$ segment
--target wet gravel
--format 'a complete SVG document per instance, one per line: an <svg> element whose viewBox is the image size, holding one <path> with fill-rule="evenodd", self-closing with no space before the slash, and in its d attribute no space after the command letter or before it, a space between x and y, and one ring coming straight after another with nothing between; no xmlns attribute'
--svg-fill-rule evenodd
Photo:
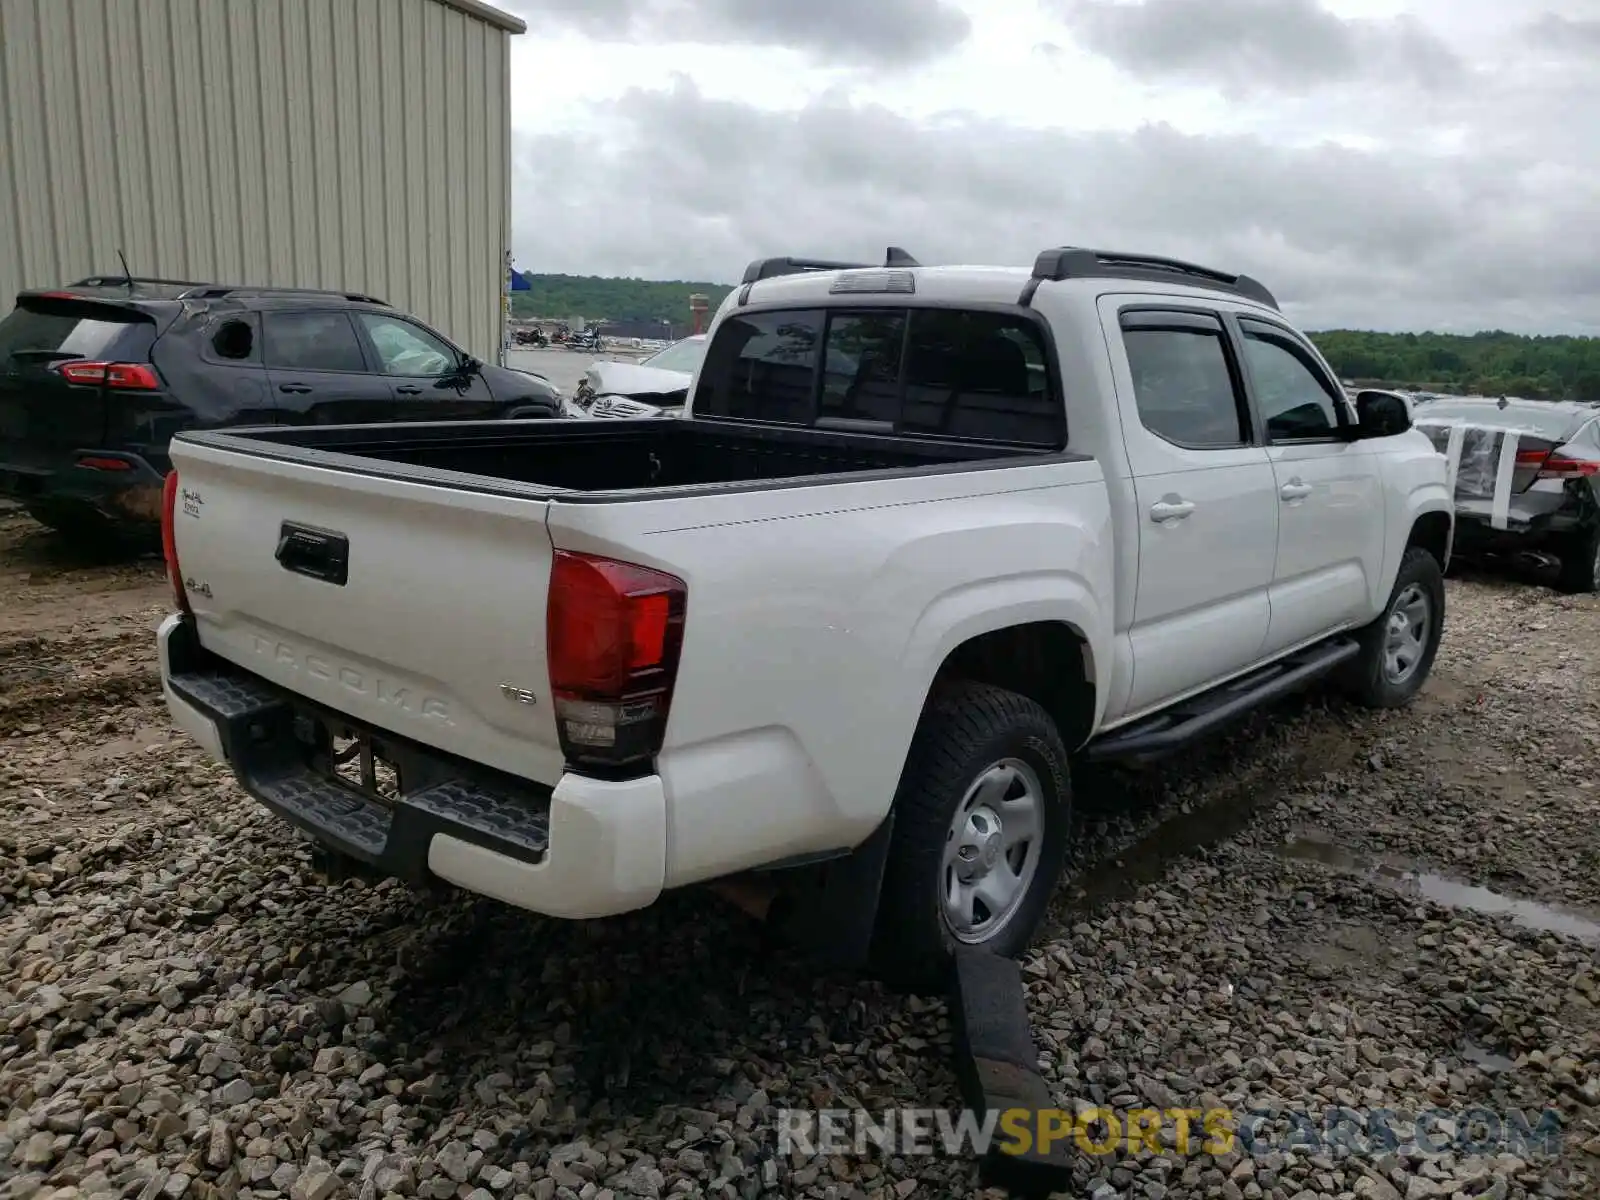
<svg viewBox="0 0 1600 1200"><path fill-rule="evenodd" d="M966 1156L778 1154L778 1109L957 1107L945 1005L817 971L714 897L686 893L630 918L563 925L462 896L320 879L303 842L241 795L227 774L167 727L149 647L167 599L157 564L100 565L74 557L18 515L0 517L0 1197L218 1197L652 1200L668 1196L971 1196L975 1169ZM1180 1153L1167 1126L1158 1153L1076 1154L1072 1195L1152 1200L1593 1196L1600 1192L1600 968L1590 923L1599 912L1600 604L1506 577L1452 579L1448 633L1432 683L1411 710L1373 715L1318 695L1288 703L1176 766L1080 778L1078 867L1024 973L1044 1073L1062 1107L1261 1109L1319 1117L1329 1109L1557 1114L1560 1155L1497 1144L1437 1152L1314 1146ZM1427 880L1474 884L1553 916L1554 932L1508 914L1434 902Z"/></svg>

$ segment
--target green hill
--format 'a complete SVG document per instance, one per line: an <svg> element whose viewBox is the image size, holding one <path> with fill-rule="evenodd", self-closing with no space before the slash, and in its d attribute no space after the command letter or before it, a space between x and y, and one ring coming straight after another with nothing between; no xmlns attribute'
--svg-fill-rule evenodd
<svg viewBox="0 0 1600 1200"><path fill-rule="evenodd" d="M1466 335L1329 330L1310 335L1341 377L1358 383L1447 392L1466 391L1540 398L1600 399L1600 338L1519 335L1496 331ZM696 292L708 296L713 311L733 285L706 282L669 281L530 273L531 290L512 293L513 315L533 317L668 321L680 332L689 320L688 297Z"/></svg>
<svg viewBox="0 0 1600 1200"><path fill-rule="evenodd" d="M635 320L666 321L680 327L690 320L688 301L690 294L706 294L713 311L731 289L731 285L688 281L665 281L552 274L526 274L531 290L513 292L511 298L513 316L561 318L581 316L591 320L630 321Z"/></svg>

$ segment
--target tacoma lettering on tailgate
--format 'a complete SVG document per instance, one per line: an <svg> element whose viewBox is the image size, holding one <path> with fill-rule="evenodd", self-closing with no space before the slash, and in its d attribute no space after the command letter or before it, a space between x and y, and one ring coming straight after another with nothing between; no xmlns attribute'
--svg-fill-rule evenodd
<svg viewBox="0 0 1600 1200"><path fill-rule="evenodd" d="M453 725L449 701L335 661L322 655L299 649L286 642L252 634L252 647L255 653L316 680L336 682L350 692L413 716Z"/></svg>

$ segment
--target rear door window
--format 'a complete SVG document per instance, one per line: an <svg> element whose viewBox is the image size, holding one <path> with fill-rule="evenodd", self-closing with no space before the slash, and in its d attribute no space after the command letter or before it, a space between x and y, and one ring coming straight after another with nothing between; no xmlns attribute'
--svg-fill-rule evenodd
<svg viewBox="0 0 1600 1200"><path fill-rule="evenodd" d="M1186 449L1209 450L1241 447L1248 442L1249 428L1219 318L1179 312L1137 311L1121 315L1122 334L1140 423L1159 438Z"/></svg>
<svg viewBox="0 0 1600 1200"><path fill-rule="evenodd" d="M711 340L694 397L695 414L789 424L856 425L876 431L1053 448L1065 444L1064 412L1038 325L1015 314L943 309L851 309L746 312L725 319Z"/></svg>
<svg viewBox="0 0 1600 1200"><path fill-rule="evenodd" d="M367 368L355 329L346 313L335 311L305 311L286 313L268 312L264 317L264 360L267 367L305 371L365 372Z"/></svg>

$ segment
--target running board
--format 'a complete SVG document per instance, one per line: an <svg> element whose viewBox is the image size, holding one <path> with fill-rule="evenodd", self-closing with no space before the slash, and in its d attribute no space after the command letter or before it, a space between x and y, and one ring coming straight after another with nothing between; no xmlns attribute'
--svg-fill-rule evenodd
<svg viewBox="0 0 1600 1200"><path fill-rule="evenodd" d="M1164 711L1108 733L1090 742L1085 753L1090 761L1159 756L1184 747L1197 738L1243 714L1304 687L1356 656L1362 647L1354 638L1342 637L1307 648L1259 670L1181 702Z"/></svg>

